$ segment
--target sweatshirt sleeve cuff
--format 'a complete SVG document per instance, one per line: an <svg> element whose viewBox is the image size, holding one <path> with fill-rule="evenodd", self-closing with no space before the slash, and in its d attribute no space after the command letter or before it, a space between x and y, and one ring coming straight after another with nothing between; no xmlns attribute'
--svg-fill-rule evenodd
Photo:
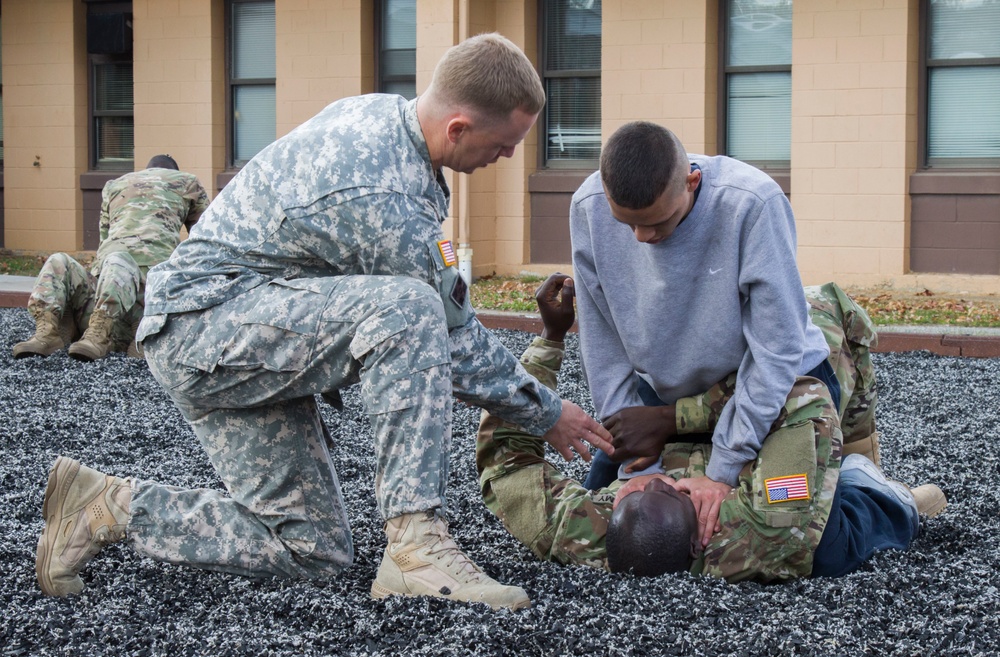
<svg viewBox="0 0 1000 657"><path fill-rule="evenodd" d="M705 473L710 479L723 483L735 488L738 483L739 475L742 470L745 463L733 459L734 454L725 450L717 449L713 447L713 450L706 468Z"/></svg>

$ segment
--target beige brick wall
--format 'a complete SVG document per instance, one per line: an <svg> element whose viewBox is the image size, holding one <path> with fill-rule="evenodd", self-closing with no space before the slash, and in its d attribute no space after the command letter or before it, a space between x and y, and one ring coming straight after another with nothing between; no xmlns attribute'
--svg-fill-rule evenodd
<svg viewBox="0 0 1000 657"><path fill-rule="evenodd" d="M279 0L276 4L276 82L277 110L276 135L281 136L311 117L334 100L373 91L373 43L372 0L344 0L340 2L325 0Z"/></svg>
<svg viewBox="0 0 1000 657"><path fill-rule="evenodd" d="M718 28L717 3L713 0L698 2L646 2L642 0L605 0L602 6L602 133L605 139L624 123L636 120L646 120L662 124L676 133L690 152L714 152L716 145L716 92Z"/></svg>
<svg viewBox="0 0 1000 657"><path fill-rule="evenodd" d="M133 25L134 47L133 58L135 141L135 168L142 168L154 154L168 153L176 159L181 169L196 175L211 195L215 187L214 175L225 167L225 35L223 3L212 0L179 0L173 3L154 0L133 0Z"/></svg>
<svg viewBox="0 0 1000 657"><path fill-rule="evenodd" d="M916 166L917 2L856 2L848 0L796 0L793 9L793 26L791 199L798 225L800 270L807 284L835 280L843 284L884 282L906 273L908 254L908 178Z"/></svg>
<svg viewBox="0 0 1000 657"><path fill-rule="evenodd" d="M12 249L73 251L82 247L81 196L77 179L87 163L86 106L87 92L83 36L85 5L63 0L4 0L2 33L3 65L5 246Z"/></svg>

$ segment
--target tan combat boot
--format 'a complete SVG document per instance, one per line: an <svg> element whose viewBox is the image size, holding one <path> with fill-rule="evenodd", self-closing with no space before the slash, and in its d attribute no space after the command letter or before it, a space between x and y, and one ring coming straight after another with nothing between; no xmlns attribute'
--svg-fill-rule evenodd
<svg viewBox="0 0 1000 657"><path fill-rule="evenodd" d="M947 499L943 491L936 484L926 484L910 489L920 514L929 517L934 517L941 513L947 505Z"/></svg>
<svg viewBox="0 0 1000 657"><path fill-rule="evenodd" d="M79 593L84 586L78 572L106 545L123 540L129 517L131 494L129 481L107 475L82 465L78 461L60 456L51 467L42 510L45 525L38 543L36 558L36 573L41 590L48 596L63 596Z"/></svg>
<svg viewBox="0 0 1000 657"><path fill-rule="evenodd" d="M32 356L39 356L46 357L65 346L64 336L60 330L61 319L52 312L42 312L35 318L36 324L36 330L34 336L28 340L17 344L13 348L13 358L22 358Z"/></svg>
<svg viewBox="0 0 1000 657"><path fill-rule="evenodd" d="M878 436L878 432L873 432L872 434L863 439L843 444L843 457L855 453L861 454L870 460L877 466L881 467L880 458Z"/></svg>
<svg viewBox="0 0 1000 657"><path fill-rule="evenodd" d="M104 358L111 349L111 333L114 320L104 309L95 309L91 316L88 327L81 339L71 345L68 353L72 358L88 362Z"/></svg>
<svg viewBox="0 0 1000 657"><path fill-rule="evenodd" d="M530 600L524 590L519 587L502 585L485 574L458 546L450 536L446 521L432 510L391 518L385 525L388 544L371 590L372 598L379 599L394 595L413 596L424 595L468 602L483 602L495 609L505 608L518 609L530 607Z"/></svg>

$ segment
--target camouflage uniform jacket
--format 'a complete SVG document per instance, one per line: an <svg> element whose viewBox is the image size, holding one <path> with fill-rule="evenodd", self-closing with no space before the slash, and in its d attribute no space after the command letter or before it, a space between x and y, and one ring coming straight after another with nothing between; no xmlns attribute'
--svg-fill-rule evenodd
<svg viewBox="0 0 1000 657"><path fill-rule="evenodd" d="M189 173L163 168L148 168L127 174L106 183L103 189L99 225L100 243L92 268L93 275L98 277L104 260L111 252L127 252L144 273L149 268L166 260L178 245L182 226L191 227L208 205L207 193L196 177Z"/></svg>
<svg viewBox="0 0 1000 657"><path fill-rule="evenodd" d="M867 438L875 432L875 413L877 398L874 367L871 360L870 349L877 344L877 334L868 313L834 283L805 287L812 323L822 331L831 351L828 361L832 366L841 388L841 399L839 411L844 442L846 444ZM723 407L733 394L736 380L735 373L701 395L679 399L676 403L677 431L679 435L712 432Z"/></svg>
<svg viewBox="0 0 1000 657"><path fill-rule="evenodd" d="M780 427L767 436L757 459L743 468L736 487L723 502L720 512L720 528L690 572L734 581L749 580L768 582L808 576L812 570L812 556L825 528L837 483L842 442L836 413L824 388L813 378L799 376L781 412ZM484 502L500 518L508 530L542 559L607 569L605 538L615 494L622 483L619 479L609 487L591 492L544 460L542 443L484 413L477 439L477 465ZM662 463L667 475L676 479L703 475L711 453L711 444L672 443L665 447ZM528 371L552 387L563 356L562 345L537 338L521 358Z"/></svg>
<svg viewBox="0 0 1000 657"><path fill-rule="evenodd" d="M145 316L136 339L158 332L168 315L211 308L270 281L345 276L407 276L427 283L440 293L449 330L454 390L460 399L486 407L538 436L553 426L562 412L559 398L528 375L509 351L478 322L440 225L447 217L450 194L442 175L434 170L417 116L416 102L389 95L375 94L339 100L256 155L215 198L187 240L180 245L168 261L151 270L147 284ZM232 335L221 329L190 350L184 365L211 372Z"/></svg>

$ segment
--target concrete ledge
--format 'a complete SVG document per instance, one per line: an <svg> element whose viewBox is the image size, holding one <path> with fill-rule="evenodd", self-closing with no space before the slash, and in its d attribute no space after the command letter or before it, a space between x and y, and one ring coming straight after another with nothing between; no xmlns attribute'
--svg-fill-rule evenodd
<svg viewBox="0 0 1000 657"><path fill-rule="evenodd" d="M993 336L956 335L944 333L935 333L933 327L927 327L927 332L916 333L905 331L895 331L890 328L879 330L879 340L874 352L901 352L925 350L942 356L979 357L1000 357L1000 334ZM539 334L543 328L539 316L527 314L491 312L481 311L477 315L486 328L516 330ZM578 330L575 324L572 331Z"/></svg>
<svg viewBox="0 0 1000 657"><path fill-rule="evenodd" d="M0 290L0 308L9 308L26 307L30 294L29 292L9 291Z"/></svg>
<svg viewBox="0 0 1000 657"><path fill-rule="evenodd" d="M994 358L1000 356L1000 336L952 335L954 334L928 332L916 333L884 329L879 331L879 342L874 352L901 352L925 350L940 355L949 356ZM537 315L525 314L481 311L476 314L485 327L492 329L515 330L538 334L542 331L542 321ZM30 292L0 290L0 308L26 307ZM575 324L572 331L577 331Z"/></svg>

